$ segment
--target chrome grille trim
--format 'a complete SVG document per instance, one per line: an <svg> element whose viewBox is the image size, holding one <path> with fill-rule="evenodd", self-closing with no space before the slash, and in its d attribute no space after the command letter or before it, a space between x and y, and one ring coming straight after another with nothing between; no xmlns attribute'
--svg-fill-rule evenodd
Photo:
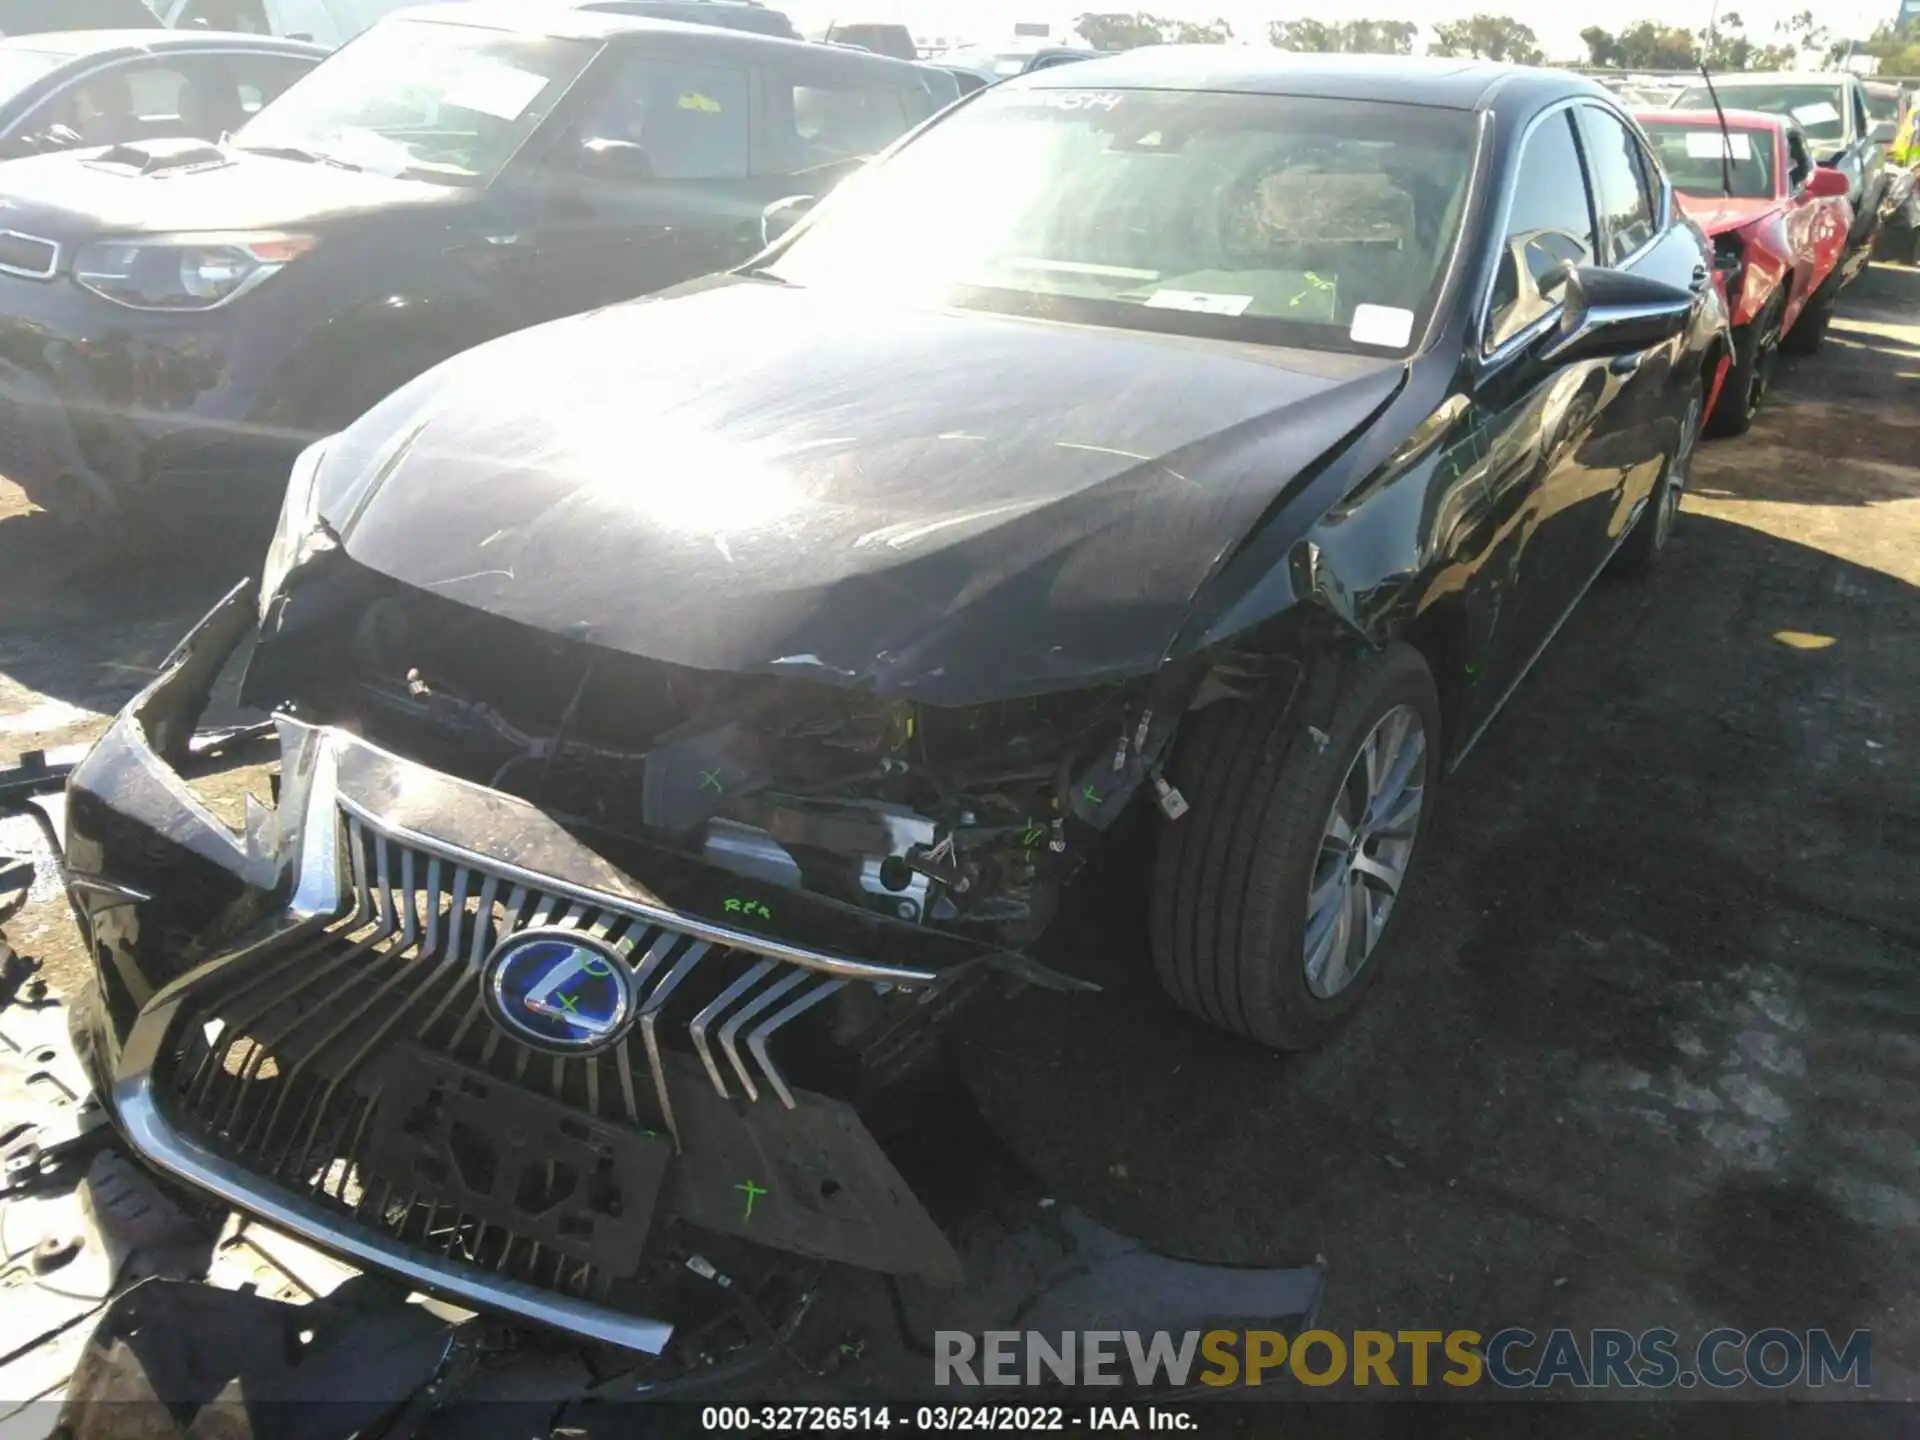
<svg viewBox="0 0 1920 1440"><path fill-rule="evenodd" d="M32 267L0 262L0 272L24 278L39 280L50 280L57 274L62 254L62 248L59 242L9 229L0 231L0 240L12 240L23 241L30 245L46 247L48 254L44 267Z"/></svg>
<svg viewBox="0 0 1920 1440"><path fill-rule="evenodd" d="M571 900L648 921L719 946L846 978L913 989L929 985L938 977L935 971L858 960L788 944L776 939L630 899L556 877L525 870L469 848L452 839L425 834L390 821L349 795L341 794L338 799L341 809L398 843L443 856L452 864L467 866Z"/></svg>

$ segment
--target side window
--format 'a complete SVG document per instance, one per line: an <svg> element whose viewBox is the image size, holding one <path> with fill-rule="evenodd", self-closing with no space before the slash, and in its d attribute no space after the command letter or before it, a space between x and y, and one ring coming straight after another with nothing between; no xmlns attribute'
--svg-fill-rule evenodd
<svg viewBox="0 0 1920 1440"><path fill-rule="evenodd" d="M334 48L350 37L322 0L264 0L271 34L287 38L303 38L318 44Z"/></svg>
<svg viewBox="0 0 1920 1440"><path fill-rule="evenodd" d="M766 77L766 128L755 169L762 174L787 175L880 151L903 134L928 110L929 97L923 93L911 108L906 90L893 85L811 77L801 80L772 71Z"/></svg>
<svg viewBox="0 0 1920 1440"><path fill-rule="evenodd" d="M1655 229L1654 205L1638 140L1616 117L1593 106L1576 106L1593 184L1595 202L1605 241L1604 264L1617 265L1651 240Z"/></svg>
<svg viewBox="0 0 1920 1440"><path fill-rule="evenodd" d="M192 135L212 139L241 122L231 81L218 60L210 57L175 57L168 60L117 66L84 79L54 95L23 124L25 129L43 133L58 124L78 136L81 145L103 145L166 135Z"/></svg>
<svg viewBox="0 0 1920 1440"><path fill-rule="evenodd" d="M1785 134L1789 165L1789 191L1796 194L1804 188L1813 173L1815 161L1803 132L1789 127Z"/></svg>
<svg viewBox="0 0 1920 1440"><path fill-rule="evenodd" d="M663 181L697 181L742 178L749 173L750 126L749 79L745 70L678 63L658 58L631 56L619 62L606 90L588 109L581 135L582 141L608 140L638 147L645 159L638 172Z"/></svg>
<svg viewBox="0 0 1920 1440"><path fill-rule="evenodd" d="M175 16L172 22L173 28L193 28L261 34L271 33L263 0L187 0L186 4Z"/></svg>
<svg viewBox="0 0 1920 1440"><path fill-rule="evenodd" d="M1486 340L1489 350L1498 346L1550 311L1558 302L1566 265L1590 264L1596 255L1594 227L1585 178L1569 115L1563 111L1544 120L1528 139L1515 174L1510 212L1490 304Z"/></svg>
<svg viewBox="0 0 1920 1440"><path fill-rule="evenodd" d="M288 57L232 55L224 57L235 85L240 109L244 116L250 117L278 96L313 67L309 62Z"/></svg>

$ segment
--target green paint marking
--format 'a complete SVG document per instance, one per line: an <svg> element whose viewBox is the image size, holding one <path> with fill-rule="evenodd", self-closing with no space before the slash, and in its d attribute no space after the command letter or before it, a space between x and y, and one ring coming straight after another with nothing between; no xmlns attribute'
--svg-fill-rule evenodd
<svg viewBox="0 0 1920 1440"><path fill-rule="evenodd" d="M749 1179L733 1186L736 1190L744 1192L746 1199L743 1221L750 1220L756 1199L768 1195L770 1192Z"/></svg>
<svg viewBox="0 0 1920 1440"><path fill-rule="evenodd" d="M722 771L722 767L718 767L709 771L702 771L700 790L704 791L710 785L716 794L724 794L724 787L720 778Z"/></svg>
<svg viewBox="0 0 1920 1440"><path fill-rule="evenodd" d="M566 992L560 992L553 996L570 1015L578 1015L579 1011L574 997Z"/></svg>
<svg viewBox="0 0 1920 1440"><path fill-rule="evenodd" d="M1045 836L1045 829L1037 823L1029 819L1026 829L1022 832L1021 839L1023 845L1030 848L1039 845Z"/></svg>
<svg viewBox="0 0 1920 1440"><path fill-rule="evenodd" d="M1098 808L1103 802L1103 797L1090 782L1083 788L1083 798L1091 805Z"/></svg>
<svg viewBox="0 0 1920 1440"><path fill-rule="evenodd" d="M613 973L612 967L604 960L596 957L583 962L583 969L586 974L597 977L610 977Z"/></svg>

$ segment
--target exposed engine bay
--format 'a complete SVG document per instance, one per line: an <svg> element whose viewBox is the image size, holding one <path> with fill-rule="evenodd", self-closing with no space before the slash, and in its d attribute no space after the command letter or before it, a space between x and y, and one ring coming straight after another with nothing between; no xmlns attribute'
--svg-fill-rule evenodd
<svg viewBox="0 0 1920 1440"><path fill-rule="evenodd" d="M334 550L275 601L247 675L247 701L352 731L393 752L538 804L552 814L664 845L759 883L800 889L868 911L1016 943L1037 933L1053 915L1059 888L1142 786L1152 786L1169 815L1184 804L1157 774L1193 685L1181 668L1144 681L951 709L874 695L798 675L715 674L624 654L526 627L376 576Z"/></svg>

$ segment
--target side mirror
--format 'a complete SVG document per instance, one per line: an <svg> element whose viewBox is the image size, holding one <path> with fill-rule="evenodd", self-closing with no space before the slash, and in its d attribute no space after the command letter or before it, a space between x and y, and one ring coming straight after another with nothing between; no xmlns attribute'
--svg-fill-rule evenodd
<svg viewBox="0 0 1920 1440"><path fill-rule="evenodd" d="M761 235L763 247L769 247L789 232L818 202L818 196L800 194L781 198L766 206L761 215Z"/></svg>
<svg viewBox="0 0 1920 1440"><path fill-rule="evenodd" d="M1848 196L1851 188L1846 175L1838 170L1826 167L1819 167L1806 179L1807 194L1816 198L1835 198Z"/></svg>
<svg viewBox="0 0 1920 1440"><path fill-rule="evenodd" d="M1684 331L1692 314L1695 298L1691 291L1632 273L1590 266L1568 266L1562 297L1563 311L1560 326L1550 334L1540 359L1555 365L1640 351L1673 338Z"/></svg>
<svg viewBox="0 0 1920 1440"><path fill-rule="evenodd" d="M1897 123L1886 119L1875 124L1869 132L1869 142L1876 145L1891 145L1897 135Z"/></svg>
<svg viewBox="0 0 1920 1440"><path fill-rule="evenodd" d="M654 171L644 146L631 141L604 137L590 137L581 143L579 161L581 170L598 175L631 179L652 179Z"/></svg>

